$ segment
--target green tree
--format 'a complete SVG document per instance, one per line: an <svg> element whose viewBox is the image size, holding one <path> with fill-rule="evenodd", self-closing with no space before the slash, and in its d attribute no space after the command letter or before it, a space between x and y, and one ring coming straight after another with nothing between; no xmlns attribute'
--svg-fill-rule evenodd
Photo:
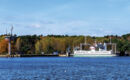
<svg viewBox="0 0 130 80"><path fill-rule="evenodd" d="M38 40L35 45L35 52L36 54L40 54L42 51L42 42L39 40Z"/></svg>

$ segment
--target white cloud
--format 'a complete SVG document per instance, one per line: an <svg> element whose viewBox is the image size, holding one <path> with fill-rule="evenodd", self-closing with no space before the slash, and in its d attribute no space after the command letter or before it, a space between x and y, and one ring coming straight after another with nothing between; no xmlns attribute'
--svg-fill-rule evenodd
<svg viewBox="0 0 130 80"><path fill-rule="evenodd" d="M61 20L59 20L55 19L57 20L51 19L47 20L43 20L39 19L41 20L22 22L23 21L19 22L12 22L14 26L15 32L17 34L23 35L24 34L41 34L45 35L52 34L65 35L63 34L74 35L85 35L100 36L112 34L121 34L120 30L121 31L122 31L122 34L127 29L129 28L123 29L120 27L123 26L130 26L128 25L123 25L128 23L125 23L121 22L121 19L113 18L115 19L111 18L113 19L104 19L100 21L101 20L90 20L92 21L86 20L69 20L71 21L63 20L65 21ZM116 29L118 28L118 29L116 32L115 29Z"/></svg>
<svg viewBox="0 0 130 80"><path fill-rule="evenodd" d="M42 27L41 26L41 24L35 23L37 24L32 24L31 27L38 28Z"/></svg>

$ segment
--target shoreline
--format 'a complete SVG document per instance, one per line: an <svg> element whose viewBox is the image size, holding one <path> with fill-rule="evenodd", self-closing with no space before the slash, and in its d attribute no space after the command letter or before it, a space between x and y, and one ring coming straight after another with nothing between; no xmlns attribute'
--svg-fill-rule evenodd
<svg viewBox="0 0 130 80"><path fill-rule="evenodd" d="M75 56L72 54L68 55L62 54L22 54L10 55L6 54L8 55L0 55L0 58L4 58L8 57L6 58L10 57L14 58L13 57L15 58L16 57L104 57L102 56ZM121 56L118 55L114 56L103 56L106 57L130 57L126 55L125 56Z"/></svg>
<svg viewBox="0 0 130 80"><path fill-rule="evenodd" d="M70 57L66 55L59 55L47 54L42 55L44 54L18 54L16 55L0 55L0 59L2 57Z"/></svg>

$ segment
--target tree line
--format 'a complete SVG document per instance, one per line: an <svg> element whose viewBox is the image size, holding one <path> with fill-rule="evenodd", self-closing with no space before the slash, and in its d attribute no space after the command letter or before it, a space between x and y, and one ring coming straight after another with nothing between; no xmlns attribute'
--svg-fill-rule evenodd
<svg viewBox="0 0 130 80"><path fill-rule="evenodd" d="M40 36L34 35L18 36L14 35L14 39L11 42L11 46L12 44L11 49L13 54L42 54L40 53L44 52L44 54L52 54L53 52L57 52L61 54L65 54L68 47L70 48L71 52L73 52L73 48L80 45L80 43L84 43L85 37L81 35L79 36L73 35L75 36L61 35L49 35L45 36L39 35ZM111 36L111 41L112 43L116 43L117 45L117 51L119 54L119 55L123 56L127 54L128 55L130 55L130 34L126 34L121 36L113 35L109 35L102 37L96 37L86 36L86 42L90 44L94 44L96 39L97 44L98 43L108 43L110 42L110 38ZM8 40L5 39L6 35L1 35L0 38L0 53L1 55L9 53L8 52Z"/></svg>

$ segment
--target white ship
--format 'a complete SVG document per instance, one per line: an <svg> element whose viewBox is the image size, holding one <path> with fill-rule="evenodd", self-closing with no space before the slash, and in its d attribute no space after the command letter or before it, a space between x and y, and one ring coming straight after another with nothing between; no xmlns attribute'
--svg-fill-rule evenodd
<svg viewBox="0 0 130 80"><path fill-rule="evenodd" d="M73 51L74 54L72 55L75 57L109 57L116 56L116 44L115 43L111 43L111 41L110 39L110 43L96 43L96 41L94 45L87 44L86 41L86 36L85 38L85 43L81 43L80 46L81 47L75 47L75 49ZM89 49L87 50L83 50L82 47L83 46L89 46ZM108 45L111 46L111 49L108 50L107 47Z"/></svg>

